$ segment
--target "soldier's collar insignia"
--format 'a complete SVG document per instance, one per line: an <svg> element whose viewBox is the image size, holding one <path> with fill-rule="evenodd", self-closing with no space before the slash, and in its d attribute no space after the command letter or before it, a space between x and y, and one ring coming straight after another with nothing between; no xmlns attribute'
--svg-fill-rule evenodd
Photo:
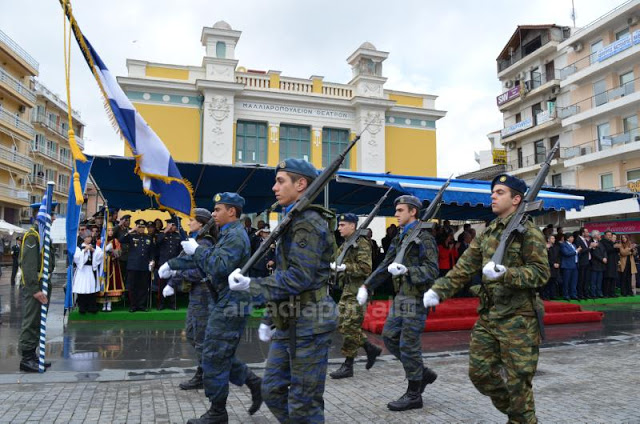
<svg viewBox="0 0 640 424"><path fill-rule="evenodd" d="M220 194L216 194L214 198L215 203L216 202L218 202L222 199L221 198Z"/></svg>
<svg viewBox="0 0 640 424"><path fill-rule="evenodd" d="M507 177L505 176L501 176L503 177L500 177L499 181L501 182L505 182L507 179Z"/></svg>

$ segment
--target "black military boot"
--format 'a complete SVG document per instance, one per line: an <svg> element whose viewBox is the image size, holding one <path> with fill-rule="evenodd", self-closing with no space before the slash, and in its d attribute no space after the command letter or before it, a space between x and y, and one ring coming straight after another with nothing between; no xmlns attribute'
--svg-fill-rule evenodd
<svg viewBox="0 0 640 424"><path fill-rule="evenodd" d="M423 407L423 403L422 398L420 391L421 384L422 380L409 380L408 384L408 388L405 394L401 396L398 400L388 403L388 409L392 411L403 411L413 409L419 409Z"/></svg>
<svg viewBox="0 0 640 424"><path fill-rule="evenodd" d="M196 371L193 377L189 380L185 382L179 384L179 387L183 390L188 390L203 389L203 369L199 366Z"/></svg>
<svg viewBox="0 0 640 424"><path fill-rule="evenodd" d="M367 362L365 367L367 370L371 368L375 364L377 357L381 355L382 349L372 344L368 341L366 341L364 347L367 357Z"/></svg>
<svg viewBox="0 0 640 424"><path fill-rule="evenodd" d="M261 388L262 379L255 374L251 371L249 371L249 374L245 382L245 383L250 390L252 402L250 407L248 411L250 415L252 415L259 410L263 401L262 399Z"/></svg>
<svg viewBox="0 0 640 424"><path fill-rule="evenodd" d="M209 410L199 418L195 419L191 419L187 421L187 424L224 424L228 423L228 415L226 409L226 401L213 403L213 401Z"/></svg>
<svg viewBox="0 0 640 424"><path fill-rule="evenodd" d="M34 352L34 357L37 363L39 364L39 350L37 347L36 350ZM45 369L48 368L50 368L52 364L48 361L45 361L44 364Z"/></svg>
<svg viewBox="0 0 640 424"><path fill-rule="evenodd" d="M39 372L39 365L37 357L33 351L22 351L22 358L19 367L21 371L30 372L36 373Z"/></svg>
<svg viewBox="0 0 640 424"><path fill-rule="evenodd" d="M331 378L336 379L340 379L344 378L353 377L353 366L354 358L346 358L344 362L339 369L329 374Z"/></svg>
<svg viewBox="0 0 640 424"><path fill-rule="evenodd" d="M429 368L425 366L423 369L423 375L420 388L420 392L421 394L425 391L426 386L432 383L437 379L437 375L434 371Z"/></svg>

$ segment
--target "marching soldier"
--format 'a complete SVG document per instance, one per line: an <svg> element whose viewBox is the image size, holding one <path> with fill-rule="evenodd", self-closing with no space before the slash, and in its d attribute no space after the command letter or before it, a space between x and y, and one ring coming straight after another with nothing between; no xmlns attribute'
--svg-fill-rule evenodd
<svg viewBox="0 0 640 424"><path fill-rule="evenodd" d="M480 300L479 317L472 331L469 352L469 377L479 392L490 397L494 406L509 417L509 423L537 423L532 387L532 380L536 371L539 351L540 333L535 312L536 304L536 290L547 282L550 273L545 240L540 230L530 221L525 221L526 232L518 237L507 247L503 266L495 264L490 260L500 242L501 235L523 198L527 188L523 180L507 175L499 175L492 181L492 210L497 216L480 236L474 238L457 263L444 277L438 279L433 286L424 296L424 305L428 307L436 305L455 294L477 273L483 272L483 284L478 286Z"/></svg>
<svg viewBox="0 0 640 424"><path fill-rule="evenodd" d="M129 257L127 263L127 283L129 284L130 298L131 305L129 311L132 312L149 310L147 306L149 293L149 286L151 282L151 276L150 272L153 267L153 260L155 256L155 246L151 237L145 233L146 225L146 221L142 219L135 220L136 228L127 233L119 239L120 244L129 246Z"/></svg>
<svg viewBox="0 0 640 424"><path fill-rule="evenodd" d="M156 266L160 267L169 260L178 256L182 249L180 244L181 240L180 234L177 231L177 217L173 217L165 220L167 224L163 231L157 235L156 239L157 255L157 262ZM175 295L167 297L163 296L158 298L158 303L157 308L160 310L165 309L167 300L171 308L175 310ZM163 290L166 285L167 280L163 278L158 278L158 294L162 293ZM150 222L155 230L156 226L154 222Z"/></svg>
<svg viewBox="0 0 640 424"><path fill-rule="evenodd" d="M229 287L240 292L250 290L255 304L268 303L276 330L273 336L264 373L262 393L266 404L280 422L324 422L324 402L323 397L331 336L336 327L336 305L328 295L329 267L335 252L335 241L331 223L334 219L334 213L313 204L297 216L279 241L276 248L276 269L273 274L264 278L251 278L243 276L238 269L229 276ZM309 162L298 159L287 159L277 166L273 190L279 203L284 209L287 214L318 174L315 168Z"/></svg>
<svg viewBox="0 0 640 424"><path fill-rule="evenodd" d="M262 402L260 387L262 381L247 366L236 358L235 353L250 312L250 301L248 293L231 292L226 279L232 271L246 263L250 256L250 240L240 219L245 200L236 193L227 193L216 194L213 215L216 223L220 228L218 241L213 247L207 248L198 244L193 238L181 243L186 254L192 256L191 260L184 258L174 258L161 267L160 272L164 277L167 271L192 268L194 263L209 279L216 297L211 308L205 334L202 358L203 375L205 394L211 403L210 409L198 419L189 419L188 424L226 423L228 419L226 404L229 388L229 382L239 386L246 384L251 391L252 401L248 414L253 415L259 408Z"/></svg>
<svg viewBox="0 0 640 424"><path fill-rule="evenodd" d="M360 288L357 296L360 304L364 304L368 296L368 290L373 290L385 281L391 273L396 295L392 303L382 334L385 345L389 351L401 361L408 381L407 392L397 400L389 403L388 408L393 411L401 411L423 407L422 394L426 386L436 381L437 373L423 365L420 338L424 330L428 310L422 305L422 297L438 275L438 250L433 236L426 230L422 230L419 235L420 242L412 245L407 250L401 264L392 262L411 228L420 224L419 213L422 204L416 196L402 195L395 200L395 215L400 226L398 234L392 240L382 265L373 272L368 287L364 285Z"/></svg>
<svg viewBox="0 0 640 424"><path fill-rule="evenodd" d="M366 309L366 305L359 305L356 298L358 289L363 283L372 270L372 260L371 245L367 237L359 237L356 242L358 244L349 250L342 264L338 265L333 261L330 266L332 270L339 273L338 282L342 289L342 294L338 305L339 315L338 331L343 335L342 353L345 357L345 361L338 370L330 373L330 378L339 379L353 376L353 362L359 348L363 347L367 355L366 369L370 369L374 364L377 358L381 353L381 349L369 342L361 327L363 322ZM340 216L338 227L341 236L347 240L355 233L359 217L352 213L347 213ZM343 244L337 254L342 254Z"/></svg>

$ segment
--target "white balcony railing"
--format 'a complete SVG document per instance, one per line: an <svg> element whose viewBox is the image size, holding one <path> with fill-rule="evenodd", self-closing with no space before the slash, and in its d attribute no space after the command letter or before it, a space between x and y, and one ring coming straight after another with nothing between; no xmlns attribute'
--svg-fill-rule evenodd
<svg viewBox="0 0 640 424"><path fill-rule="evenodd" d="M14 199L24 201L28 201L29 197L29 192L25 190L21 190L14 187L11 187L5 184L0 183L0 196Z"/></svg>
<svg viewBox="0 0 640 424"><path fill-rule="evenodd" d="M0 120L5 122L16 128L25 132L31 136L35 136L35 131L31 124L12 114L4 110L0 109Z"/></svg>
<svg viewBox="0 0 640 424"><path fill-rule="evenodd" d="M38 62L21 47L6 34L0 30L0 42L3 42L5 44L18 55L34 69L37 71L39 68Z"/></svg>
<svg viewBox="0 0 640 424"><path fill-rule="evenodd" d="M0 82L4 83L11 87L15 91L23 96L33 103L36 101L36 96L34 92L24 85L18 80L5 71L1 66L0 68Z"/></svg>
<svg viewBox="0 0 640 424"><path fill-rule="evenodd" d="M28 157L20 153L1 145L0 146L0 159L2 159L16 164L16 165L24 167L30 169L33 167L33 161Z"/></svg>

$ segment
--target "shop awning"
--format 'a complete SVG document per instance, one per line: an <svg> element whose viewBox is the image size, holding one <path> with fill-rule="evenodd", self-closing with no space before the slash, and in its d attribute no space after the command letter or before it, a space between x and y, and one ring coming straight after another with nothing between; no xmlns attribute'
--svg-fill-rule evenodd
<svg viewBox="0 0 640 424"><path fill-rule="evenodd" d="M211 208L213 195L223 191L237 191L246 199L245 212L250 213L263 212L275 201L271 188L273 184L273 167L258 165L219 165L195 163L177 163L180 173L192 183L195 193L195 199L198 206ZM393 216L393 199L403 193L412 194L429 203L446 179L440 178L416 177L341 171L336 179L329 185L329 206L340 212L368 213L375 202L381 197L388 187L394 188L382 209L382 215ZM91 173L103 196L108 202L110 207L117 207L131 210L155 208L154 200L143 194L140 179L133 173L134 163L132 158L112 157L95 157ZM468 180L453 180L445 194L439 217L455 220L485 220L494 218L490 208L490 183L486 181ZM546 211L581 209L584 203L583 196L564 193L543 191L540 195ZM316 202L323 203L324 194L320 194Z"/></svg>

